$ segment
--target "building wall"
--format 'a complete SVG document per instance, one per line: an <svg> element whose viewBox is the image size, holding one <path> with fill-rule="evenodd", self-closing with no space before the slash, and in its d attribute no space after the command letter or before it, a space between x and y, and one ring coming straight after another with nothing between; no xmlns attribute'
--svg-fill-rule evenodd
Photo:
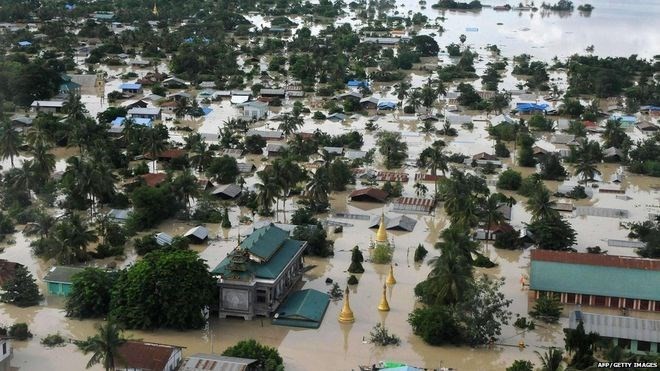
<svg viewBox="0 0 660 371"><path fill-rule="evenodd" d="M72 289L72 285L70 284L66 284L54 282L48 282L47 284L48 288L48 292L53 295L62 296L66 296L70 293Z"/></svg>
<svg viewBox="0 0 660 371"><path fill-rule="evenodd" d="M660 301L653 301L640 299L624 298L602 296L570 293L553 293L558 296L562 304L578 304L584 306L625 309L639 311L660 312ZM530 301L533 302L540 297L541 293L540 291L530 290Z"/></svg>
<svg viewBox="0 0 660 371"><path fill-rule="evenodd" d="M8 339L0 339L0 371L10 371L10 363L13 353L10 340Z"/></svg>

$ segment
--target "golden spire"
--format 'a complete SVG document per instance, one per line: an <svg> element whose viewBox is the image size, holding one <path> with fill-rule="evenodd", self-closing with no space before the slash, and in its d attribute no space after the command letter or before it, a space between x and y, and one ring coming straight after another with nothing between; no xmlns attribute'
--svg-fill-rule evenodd
<svg viewBox="0 0 660 371"><path fill-rule="evenodd" d="M349 298L349 292L348 285L345 290L344 299L342 310L338 318L338 321L342 323L353 323L355 320L353 313L350 307Z"/></svg>
<svg viewBox="0 0 660 371"><path fill-rule="evenodd" d="M378 310L381 311L390 311L390 309L386 296L386 286L384 283L383 287L383 291L381 300L379 305L378 306Z"/></svg>
<svg viewBox="0 0 660 371"><path fill-rule="evenodd" d="M153 15L158 16L159 14L157 6L157 4L158 3L154 2L153 10L152 11Z"/></svg>
<svg viewBox="0 0 660 371"><path fill-rule="evenodd" d="M391 263L388 276L386 280L386 284L391 286L392 285L396 284L397 282L394 276L393 270L393 266Z"/></svg>
<svg viewBox="0 0 660 371"><path fill-rule="evenodd" d="M378 230L376 236L376 240L375 238L376 243L387 243L388 241L385 223L385 220L384 211L381 215L381 217Z"/></svg>

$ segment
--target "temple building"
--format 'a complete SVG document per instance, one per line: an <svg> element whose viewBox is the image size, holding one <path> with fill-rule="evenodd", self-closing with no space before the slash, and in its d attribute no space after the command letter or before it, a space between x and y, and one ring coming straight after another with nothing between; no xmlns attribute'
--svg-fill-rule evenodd
<svg viewBox="0 0 660 371"><path fill-rule="evenodd" d="M238 316L248 320L256 316L270 316L276 312L278 308L301 279L303 274L303 253L307 246L307 242L290 239L288 232L276 226L271 223L255 230L230 253L211 273L218 277L219 297L219 315L221 319L230 316Z"/></svg>
<svg viewBox="0 0 660 371"><path fill-rule="evenodd" d="M381 215L378 229L376 233L375 240L370 243L370 248L377 248L381 247L394 248L394 244L393 240L388 242L387 228L385 215Z"/></svg>

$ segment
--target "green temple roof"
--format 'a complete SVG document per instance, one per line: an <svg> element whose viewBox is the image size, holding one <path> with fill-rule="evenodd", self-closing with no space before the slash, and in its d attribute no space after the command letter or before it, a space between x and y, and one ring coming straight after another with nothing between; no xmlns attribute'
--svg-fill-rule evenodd
<svg viewBox="0 0 660 371"><path fill-rule="evenodd" d="M307 289L292 293L278 309L274 319L272 321L273 324L279 325L310 328L318 328L320 325L324 316L330 300L328 294L312 289Z"/></svg>
<svg viewBox="0 0 660 371"><path fill-rule="evenodd" d="M240 246L261 259L265 260L269 260L271 257L286 240L289 239L289 233L282 229L272 224L257 229L244 240L241 242Z"/></svg>

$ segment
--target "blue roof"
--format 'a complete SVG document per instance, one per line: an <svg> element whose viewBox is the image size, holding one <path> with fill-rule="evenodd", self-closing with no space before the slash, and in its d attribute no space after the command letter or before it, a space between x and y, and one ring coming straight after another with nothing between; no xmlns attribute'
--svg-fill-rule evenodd
<svg viewBox="0 0 660 371"><path fill-rule="evenodd" d="M660 271L584 264L576 264L536 260L532 260L530 271L530 288L534 290L616 297L636 299L660 300L660 291L657 286L660 281Z"/></svg>
<svg viewBox="0 0 660 371"><path fill-rule="evenodd" d="M133 118L134 123L138 125L146 126L151 127L152 125L152 120L147 118ZM124 117L116 117L111 123L112 126L122 126L126 118Z"/></svg>
<svg viewBox="0 0 660 371"><path fill-rule="evenodd" d="M138 90L142 88L142 85L137 83L125 83L120 85L120 89L125 90Z"/></svg>
<svg viewBox="0 0 660 371"><path fill-rule="evenodd" d="M541 111L545 111L549 106L548 104L544 103L540 104L532 103L517 103L516 105L516 109L521 112Z"/></svg>
<svg viewBox="0 0 660 371"><path fill-rule="evenodd" d="M32 44L31 42L27 41L20 41L19 40L18 45L23 47L27 46L31 46Z"/></svg>
<svg viewBox="0 0 660 371"><path fill-rule="evenodd" d="M292 293L281 305L278 309L272 322L272 324L298 327L313 328L319 328L322 321L330 300L329 295L325 293L312 289L307 289Z"/></svg>
<svg viewBox="0 0 660 371"><path fill-rule="evenodd" d="M206 115L210 114L213 110L211 108L205 107L203 108L202 109L202 110L204 114L205 115Z"/></svg>
<svg viewBox="0 0 660 371"><path fill-rule="evenodd" d="M367 87L369 86L367 82L362 80L349 80L346 84L350 87L361 87L359 86Z"/></svg>
<svg viewBox="0 0 660 371"><path fill-rule="evenodd" d="M637 122L637 118L635 116L629 115L614 114L610 116L610 119L619 121L619 119L622 123L629 124L633 124Z"/></svg>
<svg viewBox="0 0 660 371"><path fill-rule="evenodd" d="M377 105L377 108L380 109L393 109L396 107L396 103L388 101L379 101Z"/></svg>

